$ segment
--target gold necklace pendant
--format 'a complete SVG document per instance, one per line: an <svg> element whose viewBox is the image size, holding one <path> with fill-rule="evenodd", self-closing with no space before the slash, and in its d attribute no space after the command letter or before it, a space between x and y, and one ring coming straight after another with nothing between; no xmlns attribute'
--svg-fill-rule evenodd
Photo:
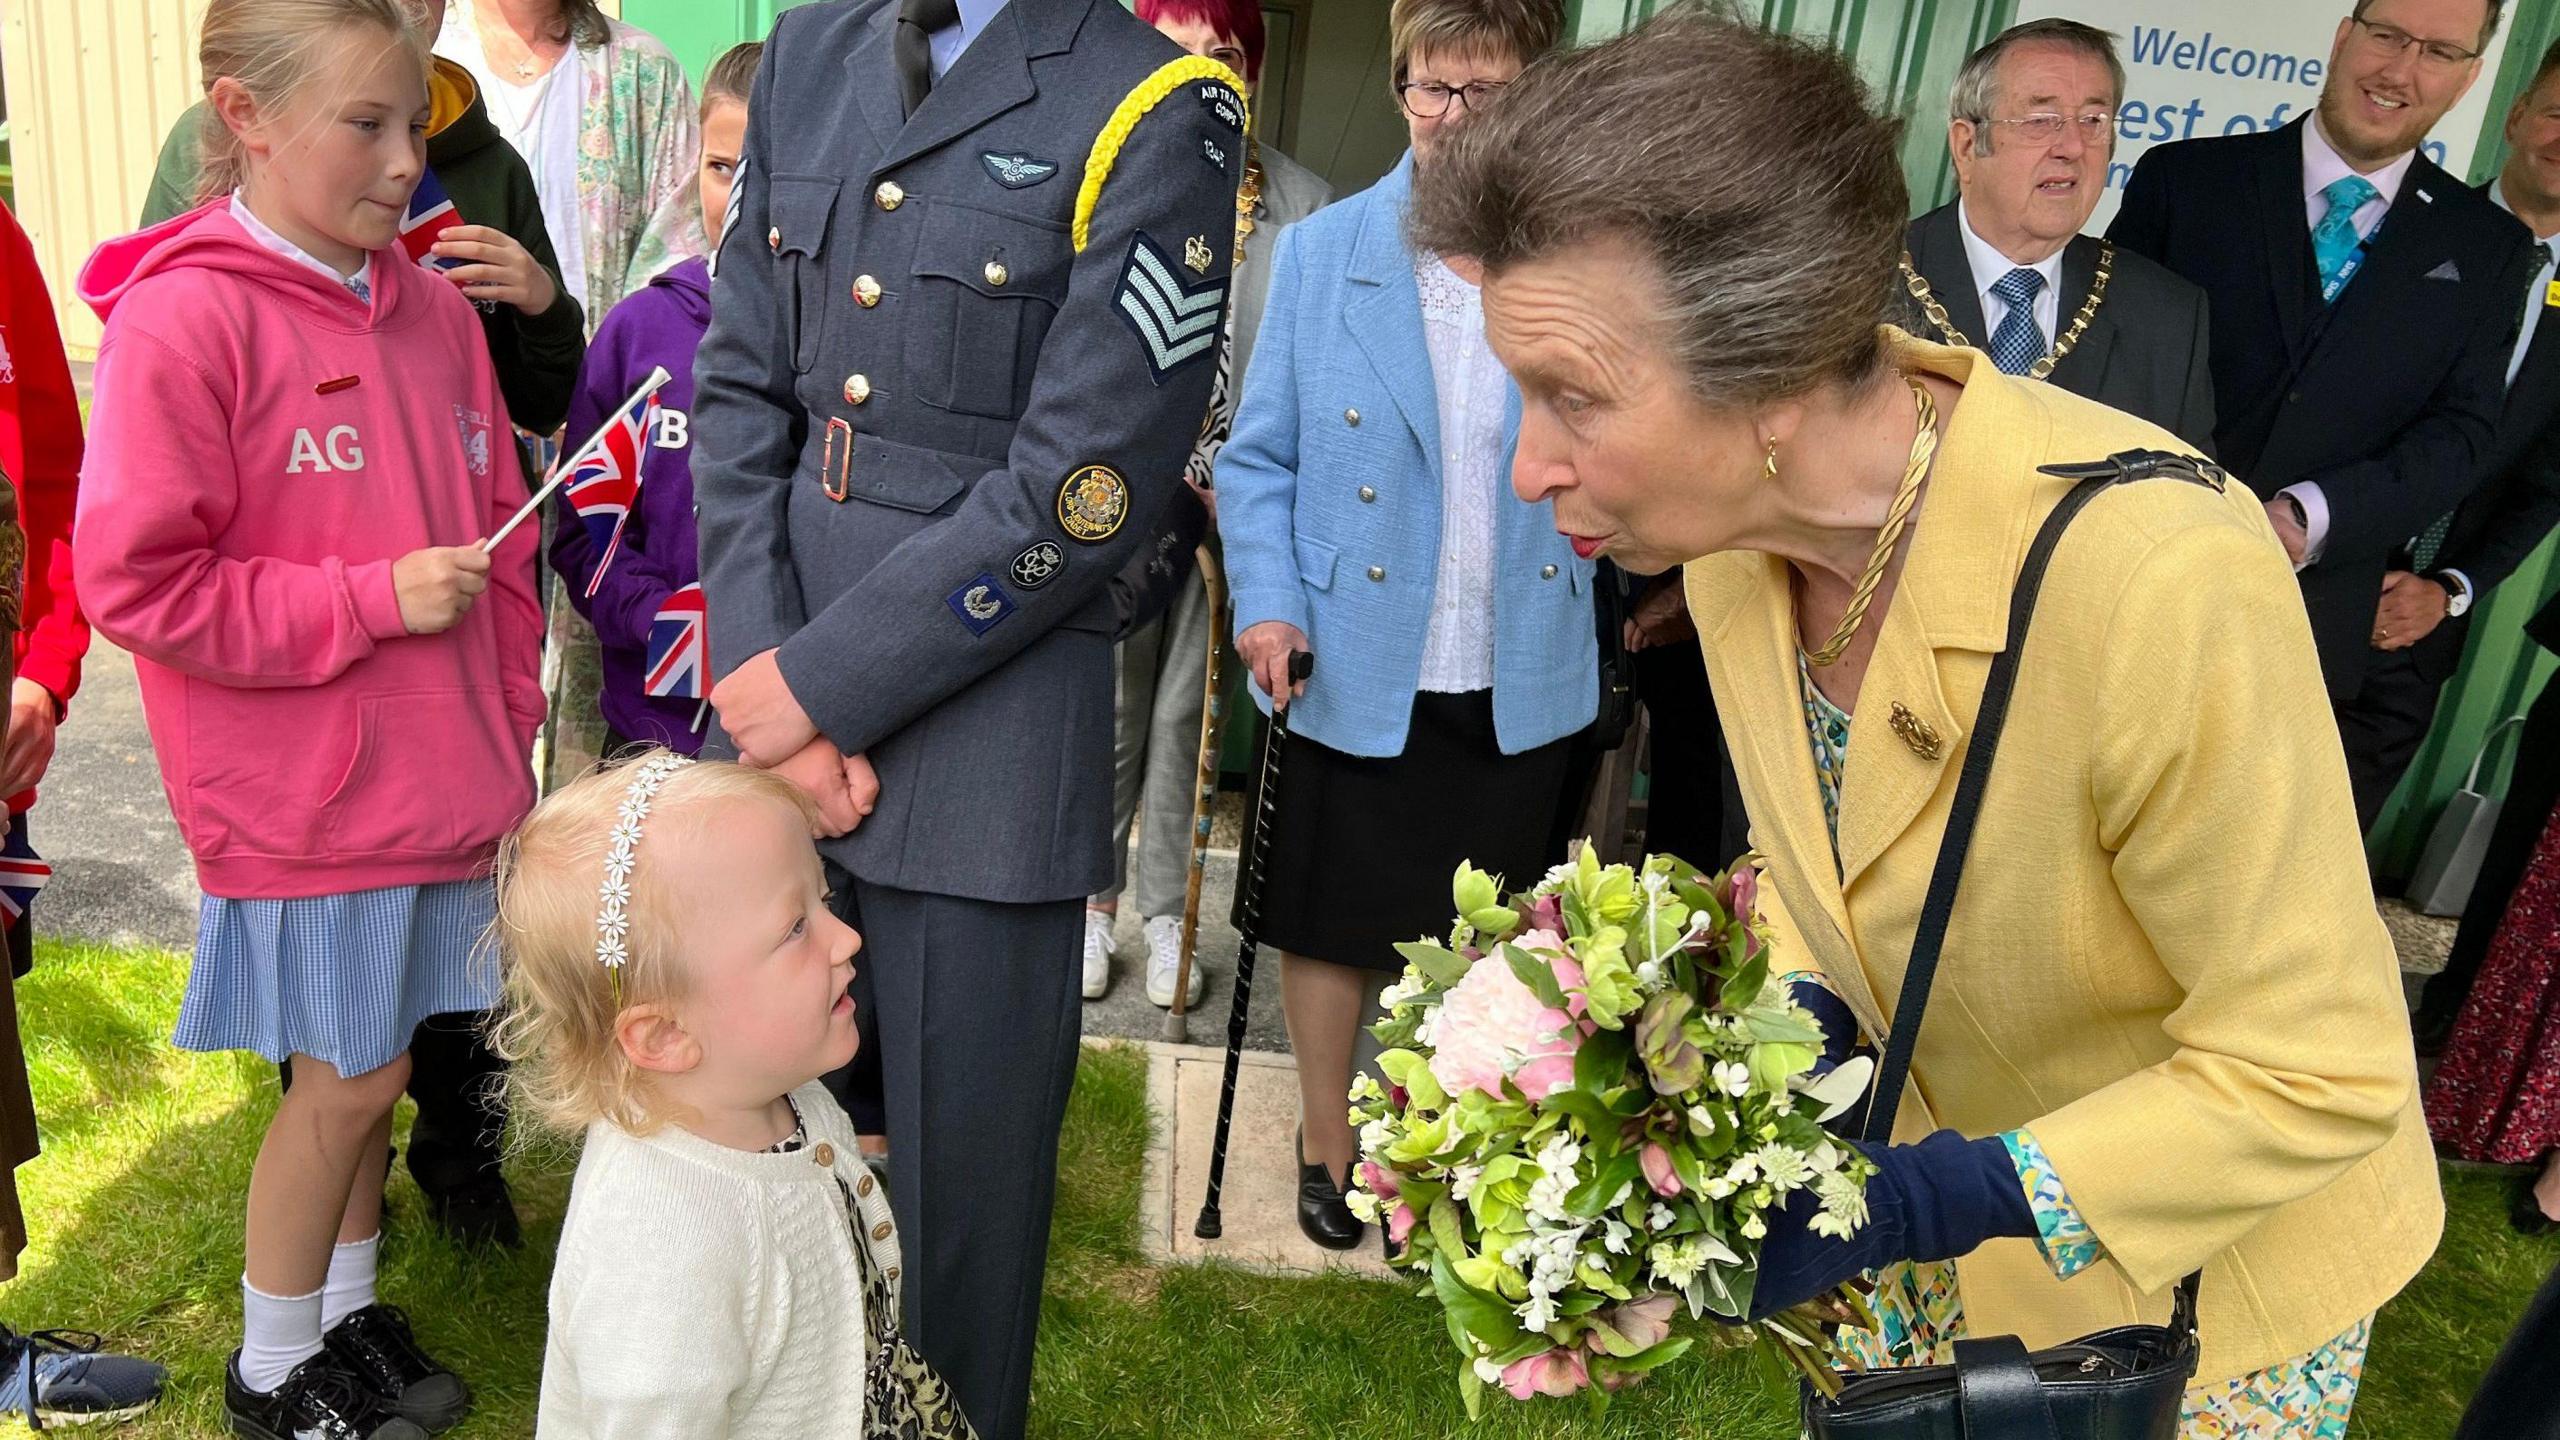
<svg viewBox="0 0 2560 1440"><path fill-rule="evenodd" d="M1835 633L1820 650L1805 653L1807 662L1816 668L1837 664L1854 640L1901 537L1923 481L1933 463L1939 441L1936 402L1924 385L1907 374L1904 378L1914 394L1918 426L1903 477L1879 534L1873 551Z"/></svg>
<svg viewBox="0 0 2560 1440"><path fill-rule="evenodd" d="M2033 364L2023 378L2040 381L2047 380L2059 364L2077 347L2098 311L2109 286L2115 254L2112 242L2102 239L2091 287L2070 324L2046 355ZM1953 322L1950 315L1906 250L1898 265L1906 289L1946 345L1969 349L1973 344Z"/></svg>

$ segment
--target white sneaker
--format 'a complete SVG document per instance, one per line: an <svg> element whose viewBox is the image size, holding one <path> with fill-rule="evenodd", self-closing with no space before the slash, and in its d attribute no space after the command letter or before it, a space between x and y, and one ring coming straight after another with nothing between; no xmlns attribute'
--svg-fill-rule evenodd
<svg viewBox="0 0 2560 1440"><path fill-rule="evenodd" d="M1116 954L1116 943L1112 935L1116 914L1088 907L1085 913L1082 982L1082 997L1087 1000L1099 999L1107 992L1110 978L1110 962Z"/></svg>
<svg viewBox="0 0 2560 1440"><path fill-rule="evenodd" d="M1158 1007L1170 1009L1174 1002L1180 957L1182 923L1179 917L1164 916L1148 918L1143 925L1149 951L1146 988L1149 1000ZM1204 977L1196 956L1190 973L1186 1008L1200 1004L1204 990Z"/></svg>

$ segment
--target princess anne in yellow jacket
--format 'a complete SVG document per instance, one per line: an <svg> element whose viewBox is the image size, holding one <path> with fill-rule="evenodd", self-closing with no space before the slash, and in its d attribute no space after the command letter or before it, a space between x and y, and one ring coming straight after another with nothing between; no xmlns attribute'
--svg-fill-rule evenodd
<svg viewBox="0 0 2560 1440"><path fill-rule="evenodd" d="M2160 481L2116 487L2079 515L2046 578L1891 1146L1878 1149L1878 1223L1846 1242L1780 1223L1767 1240L1755 1309L1775 1309L1872 1268L1883 1329L1851 1337L1868 1364L1941 1363L1961 1335L2014 1333L2038 1348L2121 1323L2166 1320L2177 1281L2201 1268L2201 1368L2186 1398L2183 1437L2343 1437L2375 1311L2425 1263L2443 1222L2393 950L2370 896L2343 758L2289 564L2249 490ZM1907 208L1896 133L1835 53L1691 12L1532 69L1417 190L1416 241L1482 270L1488 335L1525 397L1514 488L1553 506L1576 548L1646 572L1688 563L1688 595L1765 869L1763 919L1846 1029L1884 1036L2025 549L2071 483L2038 469L2182 444L2149 424L1884 327Z"/></svg>

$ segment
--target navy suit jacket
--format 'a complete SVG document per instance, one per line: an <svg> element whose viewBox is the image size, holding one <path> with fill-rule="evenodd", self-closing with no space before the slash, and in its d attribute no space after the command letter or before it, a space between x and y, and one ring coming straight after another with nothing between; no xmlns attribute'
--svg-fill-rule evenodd
<svg viewBox="0 0 2560 1440"><path fill-rule="evenodd" d="M2322 303L2306 217L2299 122L2274 132L2176 142L2149 150L2135 168L2109 237L2201 286L2210 297L2219 461L2265 497L2305 480L2321 485L2331 515L2325 550L2299 577L2332 698L2355 694L2363 680L2382 575L2395 552L2470 494L2495 437L2531 241L2525 226L2422 156L2417 157L2354 279L2333 304Z"/></svg>

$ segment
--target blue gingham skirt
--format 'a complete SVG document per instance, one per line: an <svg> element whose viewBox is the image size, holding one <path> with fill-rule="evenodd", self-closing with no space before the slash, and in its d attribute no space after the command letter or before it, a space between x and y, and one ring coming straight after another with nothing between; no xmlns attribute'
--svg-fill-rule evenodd
<svg viewBox="0 0 2560 1440"><path fill-rule="evenodd" d="M328 1062L344 1077L384 1066L407 1050L417 1023L432 1015L489 1009L496 999L496 968L476 956L481 937L494 917L494 886L486 878L292 899L203 899L192 971L173 1039L175 1046L192 1051L248 1050L277 1062L296 1052Z"/></svg>

